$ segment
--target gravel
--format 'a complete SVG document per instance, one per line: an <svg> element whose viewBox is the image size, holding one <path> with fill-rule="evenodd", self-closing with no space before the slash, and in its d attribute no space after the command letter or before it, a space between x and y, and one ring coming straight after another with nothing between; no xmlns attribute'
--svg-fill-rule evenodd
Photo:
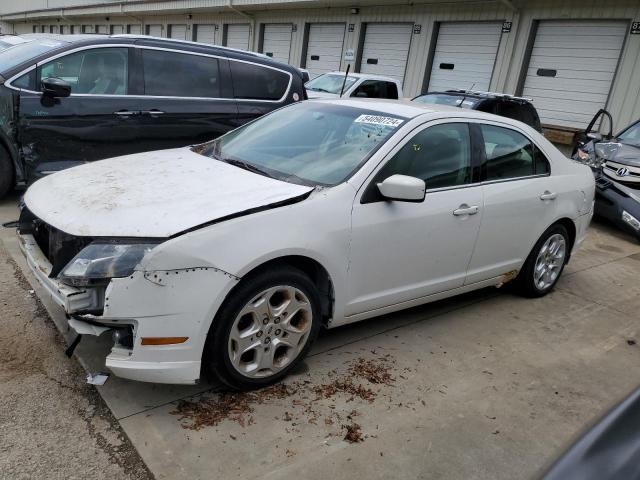
<svg viewBox="0 0 640 480"><path fill-rule="evenodd" d="M29 285L0 243L0 432L0 479L31 479L36 478L65 479L149 479L153 477L93 387L85 383L85 372L75 360L65 357L62 339Z"/></svg>

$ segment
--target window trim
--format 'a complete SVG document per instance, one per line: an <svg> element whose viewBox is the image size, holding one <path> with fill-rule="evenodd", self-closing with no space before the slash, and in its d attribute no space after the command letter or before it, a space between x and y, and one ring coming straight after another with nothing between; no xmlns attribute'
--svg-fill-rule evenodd
<svg viewBox="0 0 640 480"><path fill-rule="evenodd" d="M421 124L406 133L379 162L371 171L358 190L358 195L354 203L366 204L373 203L379 203L379 201L364 201L365 197L374 184L376 176L385 165L414 137L425 129L439 125L451 123L462 123L467 125L469 130L470 144L470 155L471 181L466 184L434 188L425 190L425 198L430 193L436 193L445 191L456 190L482 185L477 176L476 172L479 167L478 159L475 150L473 129L471 119L462 117L457 117L453 118L440 118L431 120Z"/></svg>
<svg viewBox="0 0 640 480"><path fill-rule="evenodd" d="M551 176L551 163L548 156L543 149L524 132L510 125L492 121L484 121L480 119L474 119L478 136L476 140L479 144L478 153L479 157L480 185L488 185L513 181L519 181L525 179L538 178ZM532 159L533 174L523 176L492 180L486 180L486 152L484 140L481 129L482 124L510 130L519 134L528 140L531 145L534 152L534 156ZM535 173L535 149L540 150L544 156L548 166L548 172L541 174Z"/></svg>
<svg viewBox="0 0 640 480"><path fill-rule="evenodd" d="M147 98L193 100L226 101L257 103L266 103L279 104L286 100L290 92L293 81L293 76L291 72L272 66L246 60L232 58L224 55L220 55L176 49L143 45L138 45L130 43L118 44L95 44L78 47L64 51L40 61L30 66L9 78L4 85L8 88L21 92L26 92L39 95L43 95L41 91L36 91L13 86L11 82L32 70L61 57L85 50L103 48L122 48L145 49L165 51L213 58L250 64L284 73L290 78L286 89L282 97L276 100L204 97L162 96L143 95L135 94L131 95L97 94L71 94L70 97L103 97L110 98L114 97L139 98ZM133 73L129 71L129 76Z"/></svg>

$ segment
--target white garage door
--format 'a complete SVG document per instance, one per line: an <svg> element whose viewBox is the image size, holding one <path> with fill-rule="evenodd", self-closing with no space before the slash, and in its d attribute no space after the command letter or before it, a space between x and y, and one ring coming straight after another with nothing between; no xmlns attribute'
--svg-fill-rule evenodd
<svg viewBox="0 0 640 480"><path fill-rule="evenodd" d="M493 70L501 36L501 23L467 22L457 22L453 23L442 23L439 28L429 84L428 91L440 91L450 89L471 89L483 91L489 90Z"/></svg>
<svg viewBox="0 0 640 480"><path fill-rule="evenodd" d="M306 62L306 68L309 72L310 78L313 78L323 73L331 71L336 71L340 69L345 31L345 24L310 24L309 29Z"/></svg>
<svg viewBox="0 0 640 480"><path fill-rule="evenodd" d="M360 70L363 73L383 75L398 79L403 82L411 40L413 24L378 23L368 23L366 27Z"/></svg>
<svg viewBox="0 0 640 480"><path fill-rule="evenodd" d="M122 34L124 31L123 25L111 25L111 33L114 34Z"/></svg>
<svg viewBox="0 0 640 480"><path fill-rule="evenodd" d="M199 24L195 26L196 30L196 41L202 43L211 44L215 44L215 35L216 31L215 29L215 25L209 24Z"/></svg>
<svg viewBox="0 0 640 480"><path fill-rule="evenodd" d="M627 29L627 22L609 21L543 21L539 23L524 84L523 96L532 98L543 124L579 128L584 128L589 122L598 109L605 107Z"/></svg>
<svg viewBox="0 0 640 480"><path fill-rule="evenodd" d="M152 36L157 37L161 37L162 35L162 25L158 24L151 24L146 26L146 34Z"/></svg>
<svg viewBox="0 0 640 480"><path fill-rule="evenodd" d="M108 26L106 25L97 25L96 32L97 33L101 34L105 34L108 33Z"/></svg>
<svg viewBox="0 0 640 480"><path fill-rule="evenodd" d="M290 59L290 52L292 32L292 24L264 24L264 32L262 52L271 57L282 62L289 63Z"/></svg>
<svg viewBox="0 0 640 480"><path fill-rule="evenodd" d="M141 26L136 24L132 25L128 25L128 33L131 34L137 35L141 34Z"/></svg>
<svg viewBox="0 0 640 480"><path fill-rule="evenodd" d="M95 33L95 26L93 25L83 25L82 28L82 32L85 33Z"/></svg>
<svg viewBox="0 0 640 480"><path fill-rule="evenodd" d="M175 39L186 40L187 30L187 26L184 24L169 24L169 37Z"/></svg>
<svg viewBox="0 0 640 480"><path fill-rule="evenodd" d="M226 46L232 48L244 50L249 50L249 34L250 30L248 24L229 24L227 27L227 31Z"/></svg>

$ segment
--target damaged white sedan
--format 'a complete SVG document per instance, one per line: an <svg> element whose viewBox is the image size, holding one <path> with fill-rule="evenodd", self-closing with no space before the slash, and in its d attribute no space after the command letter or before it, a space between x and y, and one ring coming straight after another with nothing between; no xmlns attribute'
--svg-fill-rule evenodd
<svg viewBox="0 0 640 480"><path fill-rule="evenodd" d="M18 230L23 251L36 277L68 315L70 326L79 333L99 335L111 330L114 344L105 365L120 377L150 382L193 383L209 372L234 388L249 389L272 383L286 375L306 354L321 327L335 327L476 289L512 282L527 296L542 296L554 287L567 261L583 239L593 212L594 180L589 168L568 160L539 133L519 122L469 110L395 102L358 100L307 101L276 111L205 145L132 155L97 162L54 174L35 183L27 192Z"/></svg>

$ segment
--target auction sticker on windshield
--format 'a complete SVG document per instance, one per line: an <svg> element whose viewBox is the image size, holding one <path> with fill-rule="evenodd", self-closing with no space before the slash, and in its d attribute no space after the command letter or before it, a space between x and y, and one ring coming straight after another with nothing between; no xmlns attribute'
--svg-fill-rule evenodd
<svg viewBox="0 0 640 480"><path fill-rule="evenodd" d="M355 119L354 123L364 123L376 125L382 125L387 126L396 127L403 123L403 120L391 117L371 115L364 114Z"/></svg>

